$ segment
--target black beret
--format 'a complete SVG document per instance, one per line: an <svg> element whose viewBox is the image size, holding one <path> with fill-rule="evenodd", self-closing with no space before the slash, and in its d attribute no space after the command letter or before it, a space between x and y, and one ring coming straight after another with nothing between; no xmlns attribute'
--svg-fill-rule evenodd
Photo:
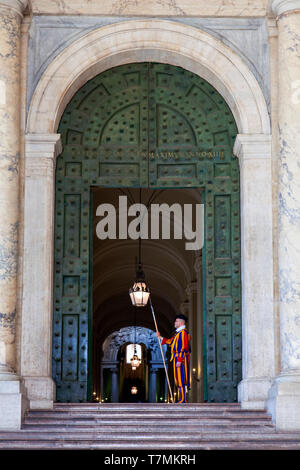
<svg viewBox="0 0 300 470"><path fill-rule="evenodd" d="M177 314L179 315L176 315L174 320L179 319L184 320L186 323L188 320L188 319L185 315L181 314Z"/></svg>

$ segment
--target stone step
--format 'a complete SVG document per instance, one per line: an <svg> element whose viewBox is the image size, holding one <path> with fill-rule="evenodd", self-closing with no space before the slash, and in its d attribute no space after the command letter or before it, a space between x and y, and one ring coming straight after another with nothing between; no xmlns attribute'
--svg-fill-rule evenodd
<svg viewBox="0 0 300 470"><path fill-rule="evenodd" d="M54 405L56 407L66 407L75 406L89 408L87 407L108 406L118 408L122 406L130 406L134 408L141 406L153 406L157 407L162 406L170 406L179 405L187 407L192 407L201 408L205 407L216 408L228 407L233 408L241 408L241 404L237 402L233 403L224 402L220 403L211 402L193 403L160 403L140 402L136 403L130 402L107 403L93 402L55 402Z"/></svg>
<svg viewBox="0 0 300 470"><path fill-rule="evenodd" d="M225 419L239 419L243 420L252 419L266 421L271 421L271 417L264 413L260 414L256 413L238 413L234 415L230 413L211 413L205 412L193 413L181 413L177 412L167 413L162 411L160 412L149 411L135 412L130 413L126 411L119 411L100 411L96 413L68 412L44 411L43 412L39 411L34 412L30 411L27 415L27 419L60 419L62 420L70 418L79 419L118 419L131 420L132 418L145 420L150 419L169 419L173 420L190 419L208 419L212 418Z"/></svg>
<svg viewBox="0 0 300 470"><path fill-rule="evenodd" d="M187 412L204 412L204 411L217 413L224 412L231 412L233 413L249 411L249 410L242 410L240 406L224 406L220 407L212 406L189 406L189 404L137 404L133 406L129 404L121 404L118 406L112 406L118 404L105 404L90 406L76 406L75 404L59 406L56 403L51 411L60 412L70 411L81 412L89 412L93 413L99 411L114 411L119 410L133 412L141 412L145 410L154 411L159 411L163 410L166 412L177 410ZM250 410L252 412L254 411L258 413L265 413L265 410Z"/></svg>
<svg viewBox="0 0 300 470"><path fill-rule="evenodd" d="M193 408L197 409L202 408L207 408L221 410L219 409L226 408L234 409L236 408L241 409L241 405L238 403L186 403L182 404L176 403L175 404L169 403L76 403L54 403L54 408L75 408L94 409L106 407L109 408L124 408L122 407L131 408L152 408L171 408L177 406L184 408Z"/></svg>
<svg viewBox="0 0 300 470"><path fill-rule="evenodd" d="M10 441L5 443L0 442L0 449L11 450L62 450L115 450L145 450L145 456L147 451L168 450L182 451L183 449L189 450L300 450L300 443L296 441L280 442L265 442L259 439L251 442L246 441L232 442L217 442L213 441L197 442L196 446L194 442L183 442L177 439L177 442L166 442L161 443L157 441L149 442L143 442L141 441L137 444L130 441L117 442L119 441L110 442L88 441L84 442L76 440L74 441L68 441L54 440L50 442L40 441Z"/></svg>
<svg viewBox="0 0 300 470"><path fill-rule="evenodd" d="M160 404L55 404L54 410L31 410L27 413L22 430L15 432L0 431L0 449L148 449L271 449L300 449L300 433L284 432L276 432L270 417L265 411L250 410L242 410L238 404L186 404L182 405ZM182 431L178 437L178 421Z"/></svg>
<svg viewBox="0 0 300 470"><path fill-rule="evenodd" d="M125 432L121 435L117 432L115 433L99 432L92 432L80 433L70 432L63 437L63 441L81 441L90 440L108 442L134 442L138 445L140 441L151 442L179 442L177 441L193 443L209 441L220 442L240 442L242 441L247 442L261 440L267 442L298 442L300 448L300 433L287 433L245 432L224 432L219 434L214 432L186 432L178 438L178 429L172 433L160 432L156 432L155 436L150 429L148 432L139 433L131 431ZM48 441L57 440L61 439L61 433L53 433L45 432L35 433L25 430L7 433L0 432L0 443L5 443L5 441Z"/></svg>
<svg viewBox="0 0 300 470"><path fill-rule="evenodd" d="M142 427L155 426L161 426L162 424L166 426L174 426L174 421L167 419L162 421L160 420L147 420L147 422L142 422L141 420L133 419L129 422L125 419L121 420L111 420L103 419L85 420L69 419L65 420L45 419L40 419L32 420L27 417L24 424L24 428L30 427L31 428L39 426L44 428L46 426L69 426L67 427L76 426L86 427L90 426L95 427L106 426L108 425L121 427L128 426L138 426ZM253 420L249 421L241 420L227 420L209 419L211 420L204 419L192 418L187 420L183 418L181 421L181 425L187 427L212 426L223 428L228 426L240 428L259 427L267 427L273 430L273 425L268 421L265 422Z"/></svg>
<svg viewBox="0 0 300 470"><path fill-rule="evenodd" d="M87 424L84 426L80 424L74 425L75 424L68 425L65 423L62 425L35 425L25 424L22 429L31 432L81 432L100 432L105 431L122 433L130 430L133 432L140 432L149 431L156 433L160 431L165 432L173 432L172 427L167 423L152 425L136 423L136 424L131 423L122 425L113 423L109 423L98 425L93 425ZM275 432L274 428L269 425L263 426L259 426L251 424L243 425L232 424L213 425L205 424L181 424L181 432L239 432ZM173 431L178 433L178 429Z"/></svg>

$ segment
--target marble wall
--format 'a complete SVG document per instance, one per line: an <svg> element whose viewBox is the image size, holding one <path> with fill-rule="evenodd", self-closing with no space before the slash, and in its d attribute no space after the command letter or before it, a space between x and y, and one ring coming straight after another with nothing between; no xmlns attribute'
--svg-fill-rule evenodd
<svg viewBox="0 0 300 470"><path fill-rule="evenodd" d="M40 14L81 15L124 15L139 16L143 15L168 16L248 16L265 16L268 3L268 0L199 0L196 1L186 0L102 0L32 0L32 7L34 14Z"/></svg>
<svg viewBox="0 0 300 470"><path fill-rule="evenodd" d="M0 185L1 189L0 206L1 223L0 228L0 370L15 371L15 338L16 316L17 282L17 258L19 214L18 200L19 160L20 152L19 129L19 106L20 68L19 61L20 47L19 43L20 33L20 16L8 10L4 16L0 15L0 86L1 90L0 115Z"/></svg>

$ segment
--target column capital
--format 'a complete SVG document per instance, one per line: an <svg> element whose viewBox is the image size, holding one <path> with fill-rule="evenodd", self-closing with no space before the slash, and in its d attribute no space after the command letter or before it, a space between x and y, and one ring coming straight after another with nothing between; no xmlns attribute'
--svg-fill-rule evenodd
<svg viewBox="0 0 300 470"><path fill-rule="evenodd" d="M197 281L193 281L191 282L187 285L185 290L188 297L189 299L192 294L193 293L197 292Z"/></svg>
<svg viewBox="0 0 300 470"><path fill-rule="evenodd" d="M4 11L12 12L19 15L22 19L23 15L23 12L27 6L28 2L28 0L0 0L0 13Z"/></svg>
<svg viewBox="0 0 300 470"><path fill-rule="evenodd" d="M273 18L268 18L267 21L267 27L269 39L270 38L278 37L278 28L276 20Z"/></svg>
<svg viewBox="0 0 300 470"><path fill-rule="evenodd" d="M188 314L189 310L189 301L186 301L181 303L179 309L181 313L185 315Z"/></svg>
<svg viewBox="0 0 300 470"><path fill-rule="evenodd" d="M27 156L40 158L43 157L49 158L51 157L55 159L62 151L62 147L61 138L60 134L28 134L25 136L26 154Z"/></svg>
<svg viewBox="0 0 300 470"><path fill-rule="evenodd" d="M251 159L271 159L271 150L272 136L269 134L238 134L235 141L234 145L233 152L240 160Z"/></svg>
<svg viewBox="0 0 300 470"><path fill-rule="evenodd" d="M279 16L285 13L290 12L297 10L300 10L300 0L273 0L272 3L272 9L276 16Z"/></svg>
<svg viewBox="0 0 300 470"><path fill-rule="evenodd" d="M202 252L201 252L195 257L194 264L194 269L197 274L201 269L202 267Z"/></svg>
<svg viewBox="0 0 300 470"><path fill-rule="evenodd" d="M25 159L26 177L30 177L53 176L56 162L56 157L61 153L62 149L60 134L27 134L25 137Z"/></svg>

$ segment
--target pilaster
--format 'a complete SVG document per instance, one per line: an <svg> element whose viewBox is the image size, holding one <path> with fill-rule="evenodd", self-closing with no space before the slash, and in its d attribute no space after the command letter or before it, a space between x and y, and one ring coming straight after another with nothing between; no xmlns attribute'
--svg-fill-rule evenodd
<svg viewBox="0 0 300 470"><path fill-rule="evenodd" d="M240 166L241 210L241 270L243 301L242 307L243 317L242 323L243 375L242 381L238 386L238 398L243 409L264 409L273 377L275 373L274 368L275 358L274 335L273 277L272 264L273 255L272 236L272 191L271 168L271 136L262 134L244 135L238 134L234 146L234 154L238 157Z"/></svg>
<svg viewBox="0 0 300 470"><path fill-rule="evenodd" d="M25 200L24 207L26 223L24 229L24 251L22 321L22 343L21 374L25 381L31 408L52 408L55 397L55 386L52 376L52 367L51 363L52 353L53 292L54 235L54 205L55 183L55 169L56 157L61 151L60 134L32 134L26 136L25 179Z"/></svg>
<svg viewBox="0 0 300 470"><path fill-rule="evenodd" d="M17 294L19 221L19 167L20 145L20 25L22 17L22 12L27 2L15 0L0 0L0 97L0 186L1 190L0 201L0 312L0 429L20 429L23 416L28 404L25 397L23 384L21 379L16 373L17 368L16 355Z"/></svg>
<svg viewBox="0 0 300 470"><path fill-rule="evenodd" d="M300 324L299 320L300 302L300 250L299 246L300 232L300 188L299 184L300 178L300 58L298 53L300 22L300 0L273 0L272 6L274 12L277 16L278 38L278 125L279 132L278 141L279 152L278 157L278 248L279 282L280 338L280 372L272 384L267 405L278 430L300 430Z"/></svg>

